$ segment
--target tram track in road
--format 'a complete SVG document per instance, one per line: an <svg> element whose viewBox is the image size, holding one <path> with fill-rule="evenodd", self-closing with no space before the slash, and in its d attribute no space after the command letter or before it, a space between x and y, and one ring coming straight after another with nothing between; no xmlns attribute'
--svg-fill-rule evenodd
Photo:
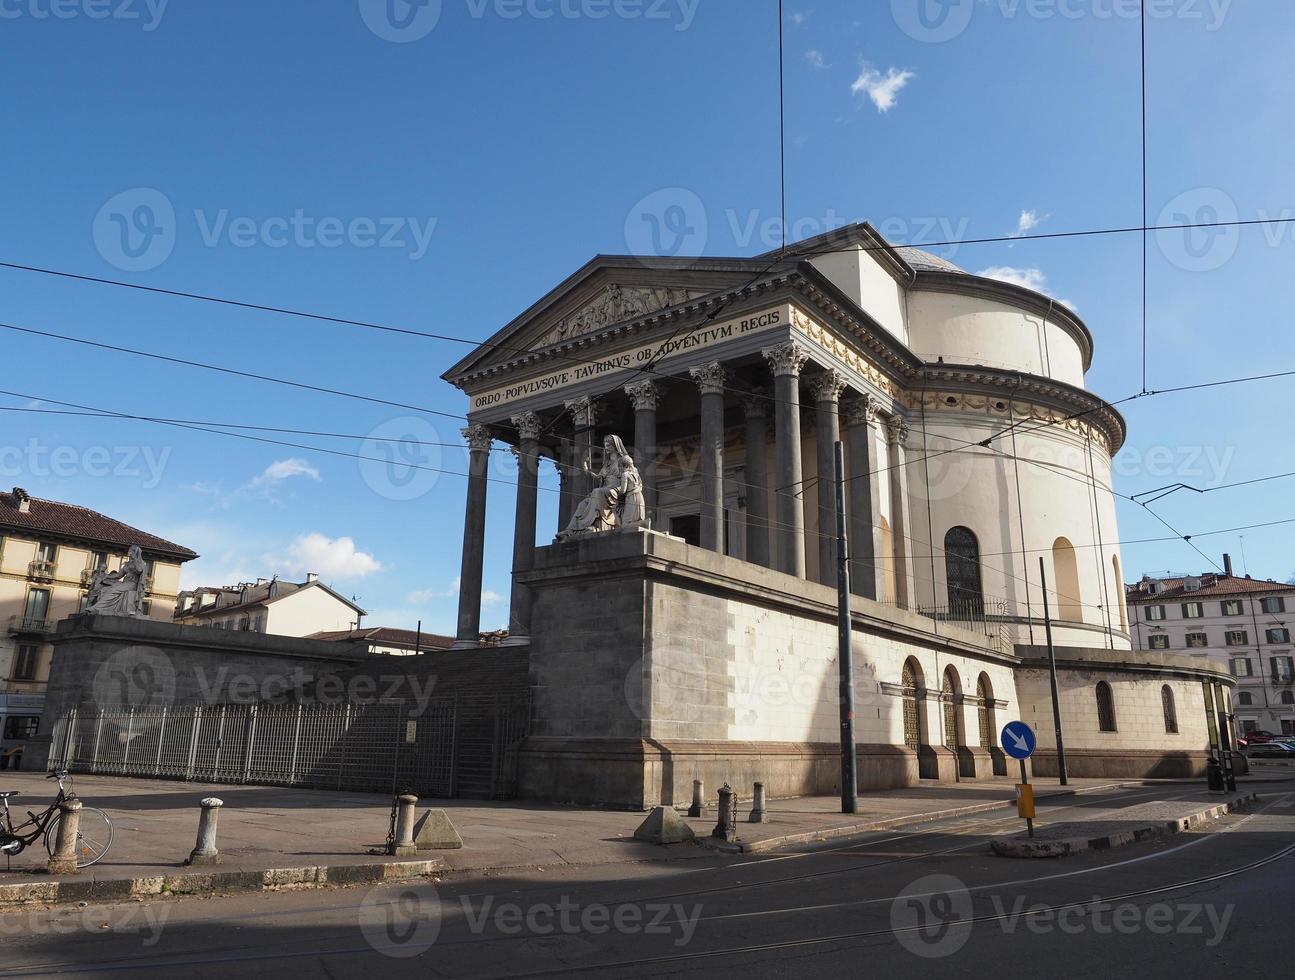
<svg viewBox="0 0 1295 980"><path fill-rule="evenodd" d="M130 969L159 969L178 966L301 958L311 956L348 956L374 950L372 946L320 949L317 939L284 940L267 937L265 942L250 946L245 954L219 957L196 956L161 952L156 957L126 957L115 960L98 959L95 969L107 971ZM646 897L597 901L598 905L611 907L660 903L675 899L727 893L753 888L781 886L902 865L981 846L982 839L858 865L758 881L741 882ZM984 817L975 815L952 819L951 824L909 834L897 833L883 838L726 865L715 865L702 869L690 869L684 873L719 872L756 865L866 851L903 841L912 842L927 838L963 836L984 827L1018 822L1017 816ZM226 927L242 921L263 925L268 921L289 922L294 919L358 914L360 903L276 912L260 912L221 920ZM836 909L893 901L894 895L875 899L702 916L698 922L717 922ZM1135 793L1106 795L1050 809L1052 813L1110 804L1116 800L1125 805L1162 794L1162 788ZM0 977L28 975L32 973L75 973L84 969L77 963L47 962L0 970ZM532 937L517 935L438 940L436 949L461 949L475 945L507 943ZM538 888L508 891L510 900L536 893L553 893L555 885L549 884ZM462 894L457 900L501 895L495 891ZM1099 867L1067 873L1061 878L1104 869ZM291 945L310 945L310 949L292 950ZM1161 856L1154 853L1135 860L1148 860ZM1018 881L993 886L1008 887ZM601 887L590 883L580 888ZM256 947L271 947L263 952Z"/></svg>

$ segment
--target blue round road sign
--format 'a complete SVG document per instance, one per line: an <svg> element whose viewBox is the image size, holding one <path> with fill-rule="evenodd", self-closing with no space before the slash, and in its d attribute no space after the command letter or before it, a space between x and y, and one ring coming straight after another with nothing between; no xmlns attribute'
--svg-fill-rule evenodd
<svg viewBox="0 0 1295 980"><path fill-rule="evenodd" d="M1036 748L1036 736L1032 729L1022 721L1013 721L1005 725L1000 736L1000 742L1005 753L1015 759L1022 760L1028 758Z"/></svg>

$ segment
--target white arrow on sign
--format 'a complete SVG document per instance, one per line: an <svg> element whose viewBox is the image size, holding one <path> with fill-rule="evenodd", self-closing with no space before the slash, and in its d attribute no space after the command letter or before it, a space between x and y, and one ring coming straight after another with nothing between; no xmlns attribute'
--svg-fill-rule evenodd
<svg viewBox="0 0 1295 980"><path fill-rule="evenodd" d="M1015 746L1018 750L1023 752L1028 751L1029 745L1028 740L1015 732L1009 730L1007 734L1015 744Z"/></svg>

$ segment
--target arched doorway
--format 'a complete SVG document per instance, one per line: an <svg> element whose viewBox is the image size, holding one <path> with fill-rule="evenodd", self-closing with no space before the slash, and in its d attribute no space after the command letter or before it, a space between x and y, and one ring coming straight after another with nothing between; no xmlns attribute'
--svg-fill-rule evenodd
<svg viewBox="0 0 1295 980"><path fill-rule="evenodd" d="M978 541L975 534L967 527L955 526L946 533L944 540L946 578L950 616L955 619L982 619L984 614L984 602Z"/></svg>
<svg viewBox="0 0 1295 980"><path fill-rule="evenodd" d="M1077 560L1074 547L1066 537L1058 537L1052 548L1054 571L1052 590L1055 594L1059 619L1075 622L1083 622L1083 605L1081 596Z"/></svg>
<svg viewBox="0 0 1295 980"><path fill-rule="evenodd" d="M944 742L947 747L956 751L959 745L964 743L959 706L961 695L960 679L956 670L952 665L944 670L941 695L941 699L944 716Z"/></svg>
<svg viewBox="0 0 1295 980"><path fill-rule="evenodd" d="M915 751L922 745L922 738L919 709L917 698L918 692L922 685L920 666L910 657L903 665L901 677L903 713L903 732L905 745Z"/></svg>

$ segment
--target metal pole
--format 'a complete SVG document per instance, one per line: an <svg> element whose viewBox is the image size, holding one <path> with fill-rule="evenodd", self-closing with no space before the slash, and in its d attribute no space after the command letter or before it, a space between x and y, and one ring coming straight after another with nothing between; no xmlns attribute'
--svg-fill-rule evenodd
<svg viewBox="0 0 1295 980"><path fill-rule="evenodd" d="M1023 785L1029 785L1025 759L1020 759L1020 766L1021 781ZM1034 837L1033 819L1026 817L1028 837Z"/></svg>
<svg viewBox="0 0 1295 980"><path fill-rule="evenodd" d="M843 443L837 440L834 447L835 497L837 532L837 564L840 726L841 730L841 801L842 813L857 814L857 766L854 725L855 695L853 681L852 652L852 634L850 612L850 585L847 519L845 504Z"/></svg>
<svg viewBox="0 0 1295 980"><path fill-rule="evenodd" d="M419 655L421 652L421 618L417 624L417 628L415 648L415 655Z"/></svg>
<svg viewBox="0 0 1295 980"><path fill-rule="evenodd" d="M1045 631L1049 665L1051 695L1060 785L1068 785L1068 774L1065 753L1060 710L1055 654L1049 605L1047 594L1047 581L1044 560L1040 555L1039 563L1045 623ZM1022 772L1024 772L1024 762L1022 762Z"/></svg>

